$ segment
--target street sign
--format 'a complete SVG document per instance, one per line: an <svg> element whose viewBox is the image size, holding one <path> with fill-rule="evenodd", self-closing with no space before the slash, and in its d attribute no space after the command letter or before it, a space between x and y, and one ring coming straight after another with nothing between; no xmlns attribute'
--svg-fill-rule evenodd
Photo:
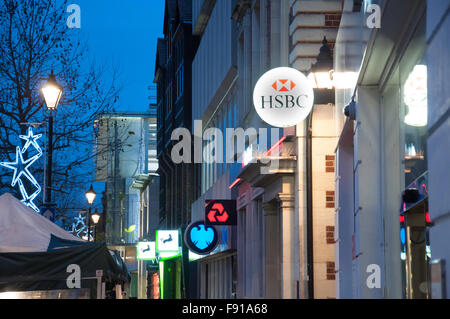
<svg viewBox="0 0 450 319"><path fill-rule="evenodd" d="M137 245L137 260L155 260L156 258L156 242L138 242Z"/></svg>
<svg viewBox="0 0 450 319"><path fill-rule="evenodd" d="M206 200L205 203L205 225L210 226L233 226L237 225L236 200Z"/></svg>
<svg viewBox="0 0 450 319"><path fill-rule="evenodd" d="M189 250L199 255L204 255L208 254L213 251L216 247L218 242L218 234L216 230L213 226L206 226L203 220L193 223L186 228L184 239L185 243Z"/></svg>
<svg viewBox="0 0 450 319"><path fill-rule="evenodd" d="M46 207L42 207L41 212L43 217L44 217L53 222L55 222L55 208Z"/></svg>
<svg viewBox="0 0 450 319"><path fill-rule="evenodd" d="M158 230L156 234L157 245L156 250L159 252L178 252L179 250L179 238L178 234L179 234L178 230Z"/></svg>

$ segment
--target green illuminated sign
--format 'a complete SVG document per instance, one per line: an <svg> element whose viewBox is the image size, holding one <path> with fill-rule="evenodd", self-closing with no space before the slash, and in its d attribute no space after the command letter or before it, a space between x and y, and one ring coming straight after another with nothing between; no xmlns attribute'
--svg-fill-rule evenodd
<svg viewBox="0 0 450 319"><path fill-rule="evenodd" d="M154 242L138 242L137 245L137 260L147 260L151 261L156 259L156 243Z"/></svg>

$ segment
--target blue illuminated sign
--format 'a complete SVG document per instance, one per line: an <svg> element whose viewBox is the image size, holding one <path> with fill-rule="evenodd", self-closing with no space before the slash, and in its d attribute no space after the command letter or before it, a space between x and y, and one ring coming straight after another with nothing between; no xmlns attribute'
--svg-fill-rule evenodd
<svg viewBox="0 0 450 319"><path fill-rule="evenodd" d="M203 221L198 221L188 226L185 232L185 243L190 250L195 253L200 255L204 255L208 254L213 251L216 247L218 242L218 234L216 230L213 226L206 226Z"/></svg>

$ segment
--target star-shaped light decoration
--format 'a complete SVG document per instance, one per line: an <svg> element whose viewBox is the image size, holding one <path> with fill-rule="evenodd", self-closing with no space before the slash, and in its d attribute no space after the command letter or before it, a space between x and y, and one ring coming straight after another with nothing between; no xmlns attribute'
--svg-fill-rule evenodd
<svg viewBox="0 0 450 319"><path fill-rule="evenodd" d="M13 170L14 172L12 183L11 185L14 187L22 176L22 175L28 178L33 184L37 183L33 175L29 172L29 167L40 158L40 155L38 154L32 157L27 160L24 160L22 151L21 151L20 147L16 147L16 160L13 162L8 162L10 163L4 162L0 163L0 166L2 166Z"/></svg>
<svg viewBox="0 0 450 319"><path fill-rule="evenodd" d="M23 203L27 206L39 213L41 211L40 210L34 203L35 198L38 196L41 191L41 188L39 184L35 184L33 185L37 188L36 190L33 194L29 195L28 194L21 180L19 180L19 186L23 199L20 201Z"/></svg>
<svg viewBox="0 0 450 319"><path fill-rule="evenodd" d="M27 135L20 135L19 138L26 141L22 150L18 145L16 148L16 157L14 162L4 162L0 163L0 166L13 170L13 177L11 185L14 188L18 183L20 192L22 196L22 202L39 213L40 211L38 207L33 202L41 191L41 187L29 170L30 166L36 162L43 154L43 153L37 141L43 134L35 135L30 127ZM30 196L23 183L23 177L27 178L34 188L36 190ZM24 155L31 146L33 146L38 153L24 161Z"/></svg>
<svg viewBox="0 0 450 319"><path fill-rule="evenodd" d="M22 153L26 153L25 152L32 144L36 150L40 153L42 154L42 151L38 143L37 144L37 139L41 138L42 136L42 134L34 135L34 134L31 127L28 130L28 135L20 135L19 138L25 140L26 142L22 150Z"/></svg>
<svg viewBox="0 0 450 319"><path fill-rule="evenodd" d="M87 239L88 229L87 225L86 224L86 220L87 216L82 217L82 213L79 213L77 217L74 217L74 223L73 221L71 232L78 237L83 239ZM91 237L92 240L92 234L90 237Z"/></svg>

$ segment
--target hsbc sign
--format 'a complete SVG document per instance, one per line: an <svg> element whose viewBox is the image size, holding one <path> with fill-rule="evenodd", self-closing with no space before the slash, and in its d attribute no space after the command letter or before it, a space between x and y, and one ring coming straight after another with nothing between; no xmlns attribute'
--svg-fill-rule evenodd
<svg viewBox="0 0 450 319"><path fill-rule="evenodd" d="M264 121L272 126L283 128L294 126L306 119L312 110L314 99L313 89L309 83L305 75L293 68L282 67L273 69L264 74L258 81L255 87L253 96L254 106L258 114Z"/></svg>
<svg viewBox="0 0 450 319"><path fill-rule="evenodd" d="M205 225L212 226L233 226L237 225L236 200L206 200L205 203Z"/></svg>

